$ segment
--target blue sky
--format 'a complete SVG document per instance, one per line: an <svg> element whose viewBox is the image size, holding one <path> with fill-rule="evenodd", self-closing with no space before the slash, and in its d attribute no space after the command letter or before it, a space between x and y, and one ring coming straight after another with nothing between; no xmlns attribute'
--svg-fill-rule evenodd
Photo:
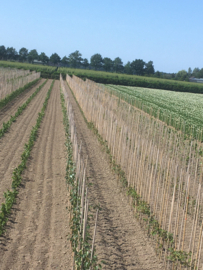
<svg viewBox="0 0 203 270"><path fill-rule="evenodd" d="M203 0L196 0L192 1L184 0L106 0L99 1L95 0L60 0L56 1L50 0L37 0L33 1L17 0L0 0L0 44L9 47L13 47L18 50L23 47L30 49L37 49L38 53L44 52L49 56L53 53L58 53L60 57L66 56L78 49L82 53L82 57L90 59L93 54L99 53L104 57L110 57L112 60L119 56L122 60L124 64L135 59L142 59L146 62L152 60L154 63L155 70L170 72L178 72L179 70L198 67L203 68Z"/></svg>

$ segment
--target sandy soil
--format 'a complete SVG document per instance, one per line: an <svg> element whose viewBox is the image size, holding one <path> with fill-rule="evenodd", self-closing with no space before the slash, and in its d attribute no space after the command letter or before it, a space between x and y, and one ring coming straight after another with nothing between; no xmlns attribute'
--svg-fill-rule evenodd
<svg viewBox="0 0 203 270"><path fill-rule="evenodd" d="M89 183L93 183L89 188L89 198L92 206L100 205L101 209L99 213L98 226L96 240L96 247L99 261L105 261L105 264L102 264L102 269L140 269L163 269L163 264L159 262L154 250L149 241L146 235L135 218L127 201L127 197L121 192L121 190L117 184L117 179L110 167L106 155L103 151L96 137L91 130L89 130L69 89L68 90L75 115L76 126L78 137L78 141L82 141L82 153L85 158L88 154L88 170L87 174Z"/></svg>
<svg viewBox="0 0 203 270"><path fill-rule="evenodd" d="M20 105L21 106L36 90L45 80L46 79L41 79L40 81L36 83L33 87L31 87L26 90L21 94L13 100L9 102L6 106L0 109L0 128L2 128L3 124L3 122L7 122L10 118L11 115L14 115Z"/></svg>
<svg viewBox="0 0 203 270"><path fill-rule="evenodd" d="M65 171L66 163L65 134L62 119L62 112L60 102L59 80L54 85L43 122L39 132L39 136L36 142L29 161L29 164L23 176L23 182L14 210L7 227L7 232L5 236L0 238L0 269L3 270L54 269L71 269L71 253L70 244L67 239L69 235L69 225L68 212L66 208L68 203L67 190L65 180Z"/></svg>
<svg viewBox="0 0 203 270"><path fill-rule="evenodd" d="M25 143L27 143L29 138L32 127L36 124L36 120L41 109L46 96L48 90L51 84L51 80L46 83L46 84L23 112L11 126L9 130L0 140L0 205L4 200L3 193L8 189L10 189L12 180L12 174L13 170L17 167L20 162L21 158L21 154L23 153Z"/></svg>

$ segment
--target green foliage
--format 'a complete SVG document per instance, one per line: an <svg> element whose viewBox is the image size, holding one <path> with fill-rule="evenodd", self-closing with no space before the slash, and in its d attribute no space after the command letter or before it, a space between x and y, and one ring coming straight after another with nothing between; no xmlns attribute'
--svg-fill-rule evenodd
<svg viewBox="0 0 203 270"><path fill-rule="evenodd" d="M203 118L202 120L203 113L202 104L203 98L202 94L185 93L168 91L163 91L159 89L152 89L133 87L114 85L108 85L106 89L112 94L117 96L132 105L140 109L158 119L166 123L167 125L172 126L177 130L181 130L185 135L187 139L194 138L201 140L203 139L202 136Z"/></svg>
<svg viewBox="0 0 203 270"><path fill-rule="evenodd" d="M34 70L41 73L41 77L44 78L55 79L59 79L61 73L64 79L66 74L73 75L77 76L85 80L86 78L94 81L98 83L107 84L111 84L129 86L133 86L149 88L160 89L174 91L182 92L199 93L203 93L203 85L195 83L190 82L178 81L166 79L162 79L150 77L132 75L112 73L108 72L101 71L87 70L83 69L65 68L66 67L56 69L55 67L23 63L3 61L0 61L0 66L5 67ZM128 63L124 68L127 73L131 74L132 70L130 63Z"/></svg>
<svg viewBox="0 0 203 270"><path fill-rule="evenodd" d="M21 183L22 179L21 175L26 167L26 164L37 137L38 135L38 130L43 119L45 114L45 112L48 102L54 83L54 81L53 81L48 92L42 107L41 111L38 115L37 122L36 120L36 125L32 128L28 143L24 145L24 151L21 156L21 163L14 169L12 179L13 179L12 184L12 190L7 190L4 194L5 199L5 203L2 203L0 211L0 234L1 236L4 232L4 228L8 220L8 217L11 211L11 209L14 203L15 203L16 197L18 193L18 189Z"/></svg>
<svg viewBox="0 0 203 270"><path fill-rule="evenodd" d="M103 63L103 59L101 55L97 53L98 54L95 54L92 56L91 57L90 63L92 67L96 70L101 68Z"/></svg>
<svg viewBox="0 0 203 270"><path fill-rule="evenodd" d="M51 55L50 58L50 62L54 64L54 65L58 65L59 64L61 60L60 56L56 53L55 53Z"/></svg>
<svg viewBox="0 0 203 270"><path fill-rule="evenodd" d="M0 138L4 136L4 135L8 130L12 124L12 123L16 121L17 117L22 113L31 101L38 93L46 83L48 81L46 80L43 84L39 86L36 90L27 100L24 104L19 107L14 116L11 116L9 120L5 123L3 123L3 128L0 129Z"/></svg>

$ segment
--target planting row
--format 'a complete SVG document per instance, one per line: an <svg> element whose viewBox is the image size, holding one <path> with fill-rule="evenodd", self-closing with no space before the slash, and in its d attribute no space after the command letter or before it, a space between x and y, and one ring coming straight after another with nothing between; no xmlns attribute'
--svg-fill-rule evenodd
<svg viewBox="0 0 203 270"><path fill-rule="evenodd" d="M9 120L5 123L3 121L3 126L0 130L0 138L4 136L4 135L8 130L12 124L12 123L16 121L17 117L23 112L32 100L38 93L43 87L46 84L47 80L41 84L36 90L27 100L24 104L19 107L14 116L11 115Z"/></svg>
<svg viewBox="0 0 203 270"><path fill-rule="evenodd" d="M113 85L108 85L106 90L124 100L130 104L161 120L174 127L175 129L180 130L185 134L187 138L190 137L198 139L201 141L203 140L203 136L202 131L203 123L202 119L203 113L202 104L203 98L201 94L184 93L178 92L167 91L163 91L159 89L150 89L144 88L132 87Z"/></svg>
<svg viewBox="0 0 203 270"><path fill-rule="evenodd" d="M40 114L39 112L38 117L35 126L32 128L30 136L28 141L25 145L24 147L24 151L21 156L21 163L14 169L12 179L13 179L12 183L11 190L7 190L4 194L5 199L5 203L2 203L0 211L0 235L2 235L4 231L4 228L8 220L8 217L11 212L12 207L16 200L16 195L17 197L19 187L22 179L21 176L26 167L26 164L29 157L38 133L38 130L43 119L50 95L53 87L54 81L53 81L49 89L42 108Z"/></svg>
<svg viewBox="0 0 203 270"><path fill-rule="evenodd" d="M97 209L96 217L94 233L92 239L89 234L88 215L89 210L88 189L86 186L86 169L87 161L85 161L81 155L81 146L78 145L73 111L69 99L62 77L60 77L62 91L61 96L61 101L64 118L63 119L67 139L66 144L68 157L66 171L66 179L68 186L69 195L70 199L69 201L70 221L71 235L70 239L73 253L73 269L83 270L88 269L97 269L101 267L101 266L97 264L97 257L94 253L94 246L96 231L98 211Z"/></svg>
<svg viewBox="0 0 203 270"><path fill-rule="evenodd" d="M185 141L182 133L178 133L167 127L166 124L148 116L148 115L116 97L111 95L106 91L95 83L90 81L85 82L78 78L74 77L72 78L67 75L67 81L84 113L89 123L92 123L100 140L106 147L114 171L118 174L125 189L135 210L135 214L155 241L155 247L157 251L164 260L166 266L172 269L177 268L191 267L191 269L198 269L203 260L202 252L203 224L203 198L202 175L202 158L200 154L201 150L197 141Z"/></svg>
<svg viewBox="0 0 203 270"><path fill-rule="evenodd" d="M27 84L39 78L40 78L40 73L32 72L25 72L20 70L16 70L8 69L5 71L4 69L0 69L0 100L4 99L6 97L18 89L23 87Z"/></svg>

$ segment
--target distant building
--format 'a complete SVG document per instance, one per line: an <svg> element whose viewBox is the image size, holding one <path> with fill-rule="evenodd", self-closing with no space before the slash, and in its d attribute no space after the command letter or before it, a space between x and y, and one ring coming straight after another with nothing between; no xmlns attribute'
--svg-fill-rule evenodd
<svg viewBox="0 0 203 270"><path fill-rule="evenodd" d="M38 60L33 60L33 64L43 64L43 62Z"/></svg>
<svg viewBox="0 0 203 270"><path fill-rule="evenodd" d="M188 79L190 80L188 81L192 82L203 83L203 78L196 78L192 77Z"/></svg>

